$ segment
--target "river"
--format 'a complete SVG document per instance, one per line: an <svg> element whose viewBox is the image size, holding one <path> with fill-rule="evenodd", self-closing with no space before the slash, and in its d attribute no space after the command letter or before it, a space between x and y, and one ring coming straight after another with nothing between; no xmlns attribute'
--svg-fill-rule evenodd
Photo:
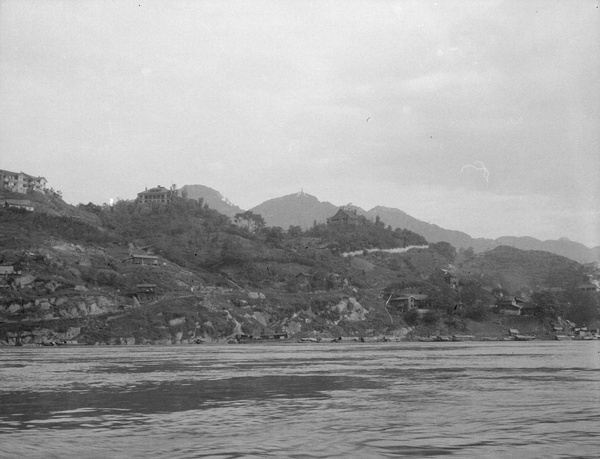
<svg viewBox="0 0 600 459"><path fill-rule="evenodd" d="M486 458L600 458L600 341L573 342L256 344L237 345L23 348L0 347L0 458L241 458L352 458L423 457Z"/></svg>

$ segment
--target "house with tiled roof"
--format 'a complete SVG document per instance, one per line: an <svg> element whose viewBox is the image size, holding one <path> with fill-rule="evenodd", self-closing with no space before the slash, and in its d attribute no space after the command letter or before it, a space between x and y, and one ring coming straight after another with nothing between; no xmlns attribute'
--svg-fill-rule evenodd
<svg viewBox="0 0 600 459"><path fill-rule="evenodd" d="M365 218L357 215L357 211L354 209L350 209L341 207L336 214L331 217L327 218L327 225L359 225L363 223Z"/></svg>
<svg viewBox="0 0 600 459"><path fill-rule="evenodd" d="M512 315L522 315L522 310L526 302L523 298L508 296L504 297L500 298L496 301L496 308L497 312L501 314Z"/></svg>

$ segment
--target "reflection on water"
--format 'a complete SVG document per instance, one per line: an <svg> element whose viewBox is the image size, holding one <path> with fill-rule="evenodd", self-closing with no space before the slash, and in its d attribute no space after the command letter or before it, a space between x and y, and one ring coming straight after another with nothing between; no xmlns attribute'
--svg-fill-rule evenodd
<svg viewBox="0 0 600 459"><path fill-rule="evenodd" d="M0 353L0 457L128 457L221 458L250 457L488 457L600 457L600 342L525 343L414 343L257 345L243 346L27 348L1 348Z"/></svg>

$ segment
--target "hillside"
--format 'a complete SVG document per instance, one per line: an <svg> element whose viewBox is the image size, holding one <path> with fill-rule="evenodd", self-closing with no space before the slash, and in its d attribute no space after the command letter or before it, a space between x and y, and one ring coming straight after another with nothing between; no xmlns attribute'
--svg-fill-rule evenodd
<svg viewBox="0 0 600 459"><path fill-rule="evenodd" d="M211 208L227 216L232 217L238 213L243 212L243 210L237 206L231 203L219 192L209 187L201 185L184 185L179 191L179 195L191 199L196 200L200 199Z"/></svg>
<svg viewBox="0 0 600 459"><path fill-rule="evenodd" d="M0 344L70 342L93 344L163 344L226 341L241 335L272 335L280 332L293 337L321 337L325 339L341 336L372 337L385 335L398 338L438 333L463 333L491 320L486 309L492 299L485 287L501 283L504 288L518 290L537 286L570 288L584 278L582 266L574 262L549 254L504 248L473 256L442 243L428 246L422 236L407 230L391 230L384 220L355 227L329 227L319 224L307 231L297 228L287 233L276 227L239 227L224 215L197 201L179 198L168 204L144 204L121 200L111 207L88 205L70 209L78 214L87 208L95 225L71 216L0 208L0 263L7 271L0 280ZM389 300L405 291L427 296L431 312L421 316L406 312ZM459 294L446 283L442 269L456 271L469 285ZM403 253L369 252L365 249L420 245ZM576 316L587 322L597 316L597 309ZM341 252L357 249L363 255L343 256ZM53 205L62 208L59 196ZM537 324L546 328L550 322Z"/></svg>
<svg viewBox="0 0 600 459"><path fill-rule="evenodd" d="M477 280L486 285L494 287L499 286L509 294L530 294L535 291L552 288L571 290L587 280L585 268L581 264L562 256L542 251L525 251L507 246L501 246L494 249L478 254L462 263L455 273L461 277Z"/></svg>
<svg viewBox="0 0 600 459"><path fill-rule="evenodd" d="M97 226L101 224L100 220L96 214L89 212L77 207L70 205L63 201L58 193L32 191L25 194L15 193L0 187L0 203L3 204L5 199L12 200L23 201L21 200L29 201L34 208L36 213L41 214L60 217L66 217L71 219L75 219L93 226Z"/></svg>
<svg viewBox="0 0 600 459"><path fill-rule="evenodd" d="M522 250L538 250L551 252L571 259L581 263L600 262L600 247L588 248L582 244L564 239L543 241L530 237L503 237L496 239L474 238L464 232L446 229L434 224L427 223L419 220L398 209L380 206L375 207L368 211L352 205L359 215L363 215L373 221L378 217L393 228L407 229L421 235L431 242L445 241L457 248L467 249L471 247L477 252L481 252L505 245L509 245ZM254 212L262 215L269 226L279 226L286 229L291 225L296 225L306 229L311 227L315 221L324 222L336 212L339 207L327 202L321 202L315 197L302 192L269 200L251 209Z"/></svg>

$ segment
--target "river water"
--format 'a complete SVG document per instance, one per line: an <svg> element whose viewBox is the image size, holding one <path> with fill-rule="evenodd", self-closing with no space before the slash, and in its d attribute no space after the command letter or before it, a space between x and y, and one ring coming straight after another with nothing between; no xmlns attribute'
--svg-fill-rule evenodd
<svg viewBox="0 0 600 459"><path fill-rule="evenodd" d="M270 344L143 347L0 348L0 458L237 458L241 457L346 458L410 457L501 458L600 458L600 341L575 342Z"/></svg>

